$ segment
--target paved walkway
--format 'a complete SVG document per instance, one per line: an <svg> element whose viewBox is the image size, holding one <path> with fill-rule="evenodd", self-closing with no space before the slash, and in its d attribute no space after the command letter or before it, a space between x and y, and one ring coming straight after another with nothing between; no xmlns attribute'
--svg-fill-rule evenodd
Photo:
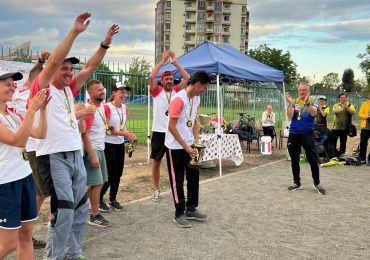
<svg viewBox="0 0 370 260"><path fill-rule="evenodd" d="M114 212L105 214L106 218L113 222L113 226L105 229L89 226L83 254L89 259L268 259L370 259L370 187L370 167L341 166L321 169L321 183L328 191L328 195L324 196L317 193L313 188L308 164L304 164L301 171L303 190L291 192L287 192L287 186L291 184L290 161L280 161L271 164L203 182L201 185L199 209L209 215L209 219L206 223L192 222L193 226L188 229L179 228L173 221L174 209L171 194L162 194L162 202L154 203L148 198L128 204L126 212ZM37 259L41 257L41 250L37 250Z"/></svg>

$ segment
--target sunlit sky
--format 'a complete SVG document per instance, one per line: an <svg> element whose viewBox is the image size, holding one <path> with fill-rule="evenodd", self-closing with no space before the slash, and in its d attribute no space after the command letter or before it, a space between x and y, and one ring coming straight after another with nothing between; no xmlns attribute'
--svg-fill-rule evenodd
<svg viewBox="0 0 370 260"><path fill-rule="evenodd" d="M340 79L346 67L354 70L356 79L365 77L358 67L360 60L357 55L366 51L366 44L370 44L370 1L366 0L300 0L248 0L248 8L250 15L250 30L249 47L253 48L265 43L270 47L289 51L298 66L298 73L302 76L306 76L317 82L321 80L323 76L331 72L339 73ZM27 41L31 41L32 49L36 51L43 48L53 50L57 44L66 34L71 26L75 17L81 12L88 11L92 13L91 23L88 29L78 37L73 47L71 54L79 57L89 57L96 49L111 24L118 23L121 29L106 57L111 62L130 63L132 57L141 56L154 63L154 12L156 1L152 0L138 0L134 1L124 0L85 0L81 1L63 0L29 0L25 1L17 0L2 0L0 14L0 47L16 46Z"/></svg>

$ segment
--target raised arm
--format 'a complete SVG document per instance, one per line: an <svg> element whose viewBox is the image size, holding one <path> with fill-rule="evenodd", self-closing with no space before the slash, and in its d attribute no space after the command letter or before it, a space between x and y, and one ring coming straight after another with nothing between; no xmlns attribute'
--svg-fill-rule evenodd
<svg viewBox="0 0 370 260"><path fill-rule="evenodd" d="M157 82L155 78L157 74L160 69L165 63L170 56L169 55L169 51L167 51L162 54L162 58L159 63L156 64L149 75L149 78L150 92L152 92L156 89L157 85Z"/></svg>
<svg viewBox="0 0 370 260"><path fill-rule="evenodd" d="M184 89L187 85L188 80L189 82L190 76L184 68L177 62L175 53L172 51L170 51L169 53L170 59L171 57L170 61L177 69L180 73L182 77L182 79L178 86L179 88L179 90Z"/></svg>
<svg viewBox="0 0 370 260"><path fill-rule="evenodd" d="M93 73L101 63L107 51L107 50L112 42L113 36L119 32L119 27L117 24L113 24L109 29L105 37L105 39L101 42L99 47L95 53L88 60L85 66L77 75L77 82L76 86L77 90L80 90Z"/></svg>
<svg viewBox="0 0 370 260"><path fill-rule="evenodd" d="M48 62L38 78L38 85L40 89L45 88L52 80L56 72L68 54L71 48L76 37L87 28L90 22L89 17L90 19L91 15L88 11L79 15L75 20L73 27L66 36L63 40L56 48L53 52L48 59Z"/></svg>

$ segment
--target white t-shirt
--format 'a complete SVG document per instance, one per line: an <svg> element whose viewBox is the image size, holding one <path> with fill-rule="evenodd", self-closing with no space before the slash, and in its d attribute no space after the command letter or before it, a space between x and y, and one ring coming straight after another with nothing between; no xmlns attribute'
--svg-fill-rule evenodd
<svg viewBox="0 0 370 260"><path fill-rule="evenodd" d="M106 118L104 109L104 105L101 104L98 108L97 106L96 112L92 115L89 115L85 117L86 124L88 131L89 129L89 134L91 142L93 148L101 151L105 149L106 129L105 123L107 119ZM90 106L90 104L86 104L86 107Z"/></svg>
<svg viewBox="0 0 370 260"><path fill-rule="evenodd" d="M275 114L273 111L270 115L266 112L268 111L264 111L262 115L262 126L265 127L274 126L275 122Z"/></svg>
<svg viewBox="0 0 370 260"><path fill-rule="evenodd" d="M176 127L181 136L184 140L189 146L194 143L193 128L197 111L199 108L200 100L200 96L195 96L189 100L187 93L185 89L183 89L174 96L171 102L169 110L169 116L174 118L178 118L177 122ZM171 131L167 130L165 136L165 145L170 149L184 149L177 141L170 132ZM189 119L191 113L191 118L192 126L190 127L186 125Z"/></svg>
<svg viewBox="0 0 370 260"><path fill-rule="evenodd" d="M27 86L25 82L23 85L17 87L13 95L12 100L12 105L15 112L23 116L24 117L28 109L27 108L27 104L30 94L30 90L28 86ZM37 143L37 139L33 138L34 137L29 137L28 141L25 148L28 152L36 151Z"/></svg>
<svg viewBox="0 0 370 260"><path fill-rule="evenodd" d="M118 108L115 106L110 102L109 102L105 105L104 105L106 116L108 120L108 123L110 127L117 131L121 129L125 129L126 127L126 122L128 114L128 110L124 104L121 104L121 107ZM111 134L113 135L106 135L106 143L115 144L122 144L124 141L124 137L122 136L115 135Z"/></svg>
<svg viewBox="0 0 370 260"><path fill-rule="evenodd" d="M20 148L0 143L0 184L8 183L22 179L28 176L32 171L30 167L29 163L22 158L22 148ZM20 117L14 113L13 113L8 110L9 114L5 116L0 113L0 124L2 124L14 133L19 129L21 122Z"/></svg>
<svg viewBox="0 0 370 260"><path fill-rule="evenodd" d="M73 97L77 95L79 91L76 91L76 78L73 78L71 82L71 86L66 86L65 89L69 102L71 117L71 121L68 109L68 104L64 90L57 89L55 86L51 85L49 87L51 99L47 107L47 131L46 138L38 140L36 152L37 156L62 152L82 150L82 143L75 113ZM39 91L38 78L37 76L31 87L31 95L34 96ZM35 115L39 118L39 112Z"/></svg>
<svg viewBox="0 0 370 260"><path fill-rule="evenodd" d="M151 94L153 98L153 120L152 131L165 133L167 131L168 125L168 112L169 104L172 98L179 90L178 86L174 86L172 90L170 92L166 92L162 87L158 86L156 88Z"/></svg>

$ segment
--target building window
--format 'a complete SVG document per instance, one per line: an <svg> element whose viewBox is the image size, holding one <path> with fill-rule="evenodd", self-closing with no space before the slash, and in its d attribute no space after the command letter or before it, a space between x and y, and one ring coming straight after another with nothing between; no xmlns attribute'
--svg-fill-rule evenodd
<svg viewBox="0 0 370 260"><path fill-rule="evenodd" d="M191 30L191 24L186 24L186 30Z"/></svg>
<svg viewBox="0 0 370 260"><path fill-rule="evenodd" d="M241 28L241 34L245 34L245 28Z"/></svg>
<svg viewBox="0 0 370 260"><path fill-rule="evenodd" d="M215 13L214 15L215 21L221 21L221 14L219 13Z"/></svg>
<svg viewBox="0 0 370 260"><path fill-rule="evenodd" d="M230 10L230 4L226 4L225 2L224 7L225 10Z"/></svg>
<svg viewBox="0 0 370 260"><path fill-rule="evenodd" d="M199 12L198 15L198 21L203 21L204 19L204 12Z"/></svg>
<svg viewBox="0 0 370 260"><path fill-rule="evenodd" d="M246 17L242 17L241 20L241 22L243 25L246 24Z"/></svg>
<svg viewBox="0 0 370 260"><path fill-rule="evenodd" d="M230 28L229 30L230 27L229 26L225 26L224 28L223 26L223 32L230 32Z"/></svg>
<svg viewBox="0 0 370 260"><path fill-rule="evenodd" d="M221 31L221 26L219 25L214 25L214 30L216 33L220 33Z"/></svg>
<svg viewBox="0 0 370 260"><path fill-rule="evenodd" d="M186 19L191 19L192 18L192 14L188 12L186 14Z"/></svg>
<svg viewBox="0 0 370 260"><path fill-rule="evenodd" d="M166 8L171 8L171 1L167 1L166 4Z"/></svg>
<svg viewBox="0 0 370 260"><path fill-rule="evenodd" d="M200 32L204 32L204 24L202 23L198 23L197 26L197 31Z"/></svg>
<svg viewBox="0 0 370 260"><path fill-rule="evenodd" d="M223 43L224 43L228 44L229 42L229 38L227 37L223 37Z"/></svg>
<svg viewBox="0 0 370 260"><path fill-rule="evenodd" d="M185 2L185 6L188 7L192 7L192 2Z"/></svg>
<svg viewBox="0 0 370 260"><path fill-rule="evenodd" d="M220 2L215 2L215 10L221 11L222 9L222 3Z"/></svg>
<svg viewBox="0 0 370 260"><path fill-rule="evenodd" d="M190 41L191 40L191 36L188 34L186 34L185 37L185 41Z"/></svg>
<svg viewBox="0 0 370 260"><path fill-rule="evenodd" d="M171 13L167 12L165 14L165 18L166 20L170 20L171 18Z"/></svg>
<svg viewBox="0 0 370 260"><path fill-rule="evenodd" d="M170 30L171 29L170 24L171 23L166 23L165 26L165 30Z"/></svg>
<svg viewBox="0 0 370 260"><path fill-rule="evenodd" d="M201 10L205 10L205 1L198 1L198 9Z"/></svg>
<svg viewBox="0 0 370 260"><path fill-rule="evenodd" d="M170 40L170 35L166 34L165 36L165 40L168 41Z"/></svg>
<svg viewBox="0 0 370 260"><path fill-rule="evenodd" d="M247 11L247 6L243 5L242 7L242 11L243 13Z"/></svg>
<svg viewBox="0 0 370 260"><path fill-rule="evenodd" d="M197 42L203 42L204 40L204 35L197 35Z"/></svg>
<svg viewBox="0 0 370 260"><path fill-rule="evenodd" d="M230 21L230 16L229 15L225 15L224 17L224 21Z"/></svg>
<svg viewBox="0 0 370 260"><path fill-rule="evenodd" d="M244 46L245 42L246 41L242 38L241 40L240 38L240 45L243 46Z"/></svg>

